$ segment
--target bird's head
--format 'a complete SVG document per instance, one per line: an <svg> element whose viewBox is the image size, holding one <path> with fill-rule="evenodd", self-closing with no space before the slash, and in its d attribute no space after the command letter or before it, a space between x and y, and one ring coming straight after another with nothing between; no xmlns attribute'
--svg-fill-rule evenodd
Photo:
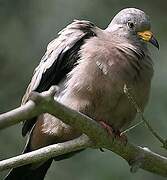
<svg viewBox="0 0 167 180"><path fill-rule="evenodd" d="M136 38L143 42L149 42L159 49L159 45L158 42L151 31L151 25L150 20L148 15L147 15L142 11L138 9L134 8L128 8L121 10L113 19L109 25L106 29L107 31L111 31L117 33L119 37L120 36L123 36L129 38Z"/></svg>

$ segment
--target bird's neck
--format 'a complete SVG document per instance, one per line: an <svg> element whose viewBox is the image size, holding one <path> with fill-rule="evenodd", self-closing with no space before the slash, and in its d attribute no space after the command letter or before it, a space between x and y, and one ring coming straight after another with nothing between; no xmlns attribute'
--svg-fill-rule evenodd
<svg viewBox="0 0 167 180"><path fill-rule="evenodd" d="M112 26L109 25L104 31L108 33L112 38L112 39L116 41L120 44L125 44L129 45L128 44L134 47L140 51L144 52L144 54L147 54L148 52L147 43L143 42L145 41L140 40L136 34L133 34L133 32L128 32L123 28L117 24Z"/></svg>

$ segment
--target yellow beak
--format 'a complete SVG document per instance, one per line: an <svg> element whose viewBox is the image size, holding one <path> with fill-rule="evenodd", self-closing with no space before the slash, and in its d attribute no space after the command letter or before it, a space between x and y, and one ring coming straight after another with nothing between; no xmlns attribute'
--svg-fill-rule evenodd
<svg viewBox="0 0 167 180"><path fill-rule="evenodd" d="M137 33L141 39L147 42L149 42L159 49L159 44L155 37L154 37L152 32L150 31L142 31L144 32L139 32Z"/></svg>

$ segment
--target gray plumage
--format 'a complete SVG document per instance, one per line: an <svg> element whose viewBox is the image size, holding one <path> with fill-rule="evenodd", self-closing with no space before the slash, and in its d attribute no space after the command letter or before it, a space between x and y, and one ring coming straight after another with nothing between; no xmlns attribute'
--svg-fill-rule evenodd
<svg viewBox="0 0 167 180"><path fill-rule="evenodd" d="M143 111L149 98L150 87L153 71L152 61L149 55L146 42L141 39L136 32L141 31L150 30L151 27L149 17L143 11L132 8L128 8L119 12L113 19L109 25L105 30L100 29L88 21L80 21L76 20L60 32L58 38L49 43L47 50L38 67L35 69L33 77L24 97L22 103L26 103L31 92L36 91L41 92L47 90L50 86L55 84L60 86L60 92L56 95L55 99L68 106L87 115L97 121L104 121L115 129L120 131L128 126L135 117L136 111L129 102L123 91L124 83L131 89L133 94L136 98L138 104ZM31 137L28 146L28 151L34 150L49 144L66 141L74 138L80 135L78 131L54 117L46 113L34 119L25 122L23 129L23 136L29 131Z"/></svg>

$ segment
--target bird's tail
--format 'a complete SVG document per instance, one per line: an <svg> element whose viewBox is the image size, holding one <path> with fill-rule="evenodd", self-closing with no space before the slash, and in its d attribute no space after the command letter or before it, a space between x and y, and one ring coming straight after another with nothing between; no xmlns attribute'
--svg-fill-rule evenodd
<svg viewBox="0 0 167 180"><path fill-rule="evenodd" d="M45 176L47 171L51 164L53 159L50 159L38 167L34 169L32 165L26 165L16 168L12 169L9 173L5 178L4 180L43 180Z"/></svg>
<svg viewBox="0 0 167 180"><path fill-rule="evenodd" d="M48 160L42 164L39 164L39 166L31 165L26 165L12 169L9 173L5 178L4 180L43 180L53 160L53 159L50 159ZM60 161L66 159L67 159L80 152L84 150L85 149L83 149L73 152L58 156L54 158L55 161Z"/></svg>
<svg viewBox="0 0 167 180"><path fill-rule="evenodd" d="M15 168L12 169L5 178L4 180L43 180L53 160L54 159L49 159L48 161L42 162L38 164L30 164L22 166ZM33 151L31 150L29 140L23 152L23 154L26 153Z"/></svg>
<svg viewBox="0 0 167 180"><path fill-rule="evenodd" d="M4 180L44 180L45 174L46 176L47 171L51 165L53 158L42 163L36 164L25 165L23 166L12 169L5 178ZM80 152L84 150L85 149L83 149L76 151L61 155L54 158L55 161L60 161L66 159L67 159ZM31 151L31 150L28 143L23 153L26 153Z"/></svg>

